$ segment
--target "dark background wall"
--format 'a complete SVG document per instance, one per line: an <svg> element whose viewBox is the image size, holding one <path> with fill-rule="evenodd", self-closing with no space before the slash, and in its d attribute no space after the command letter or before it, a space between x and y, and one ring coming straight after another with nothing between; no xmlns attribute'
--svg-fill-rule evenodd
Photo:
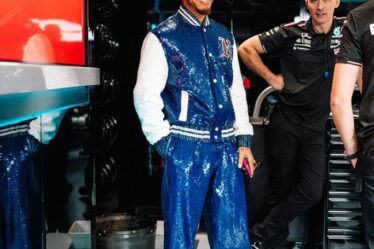
<svg viewBox="0 0 374 249"><path fill-rule="evenodd" d="M145 204L151 198L150 191L158 187L153 187L147 174L147 143L142 133L139 120L134 109L132 91L136 82L137 69L140 57L140 53L142 42L147 32L147 0L141 0L139 1L132 1L132 6L130 9L125 1L120 3L120 16L118 21L121 30L120 34L121 50L120 48L121 66L121 85L122 83L120 103L117 107L120 114L120 124L121 130L120 139L123 143L118 149L118 154L120 155L118 180L119 208L125 211L130 212L134 211L134 207L144 202ZM135 12L136 19L131 18ZM148 190L144 194L142 190Z"/></svg>

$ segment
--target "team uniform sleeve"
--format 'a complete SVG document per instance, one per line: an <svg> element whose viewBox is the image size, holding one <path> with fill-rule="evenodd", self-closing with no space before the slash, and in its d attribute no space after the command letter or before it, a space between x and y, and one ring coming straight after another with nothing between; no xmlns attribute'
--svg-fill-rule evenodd
<svg viewBox="0 0 374 249"><path fill-rule="evenodd" d="M285 25L281 25L276 27L262 33L259 36L260 41L265 52L266 53L278 52L279 51L283 48L286 43L289 36L287 28Z"/></svg>
<svg viewBox="0 0 374 249"><path fill-rule="evenodd" d="M350 64L354 65L361 66L362 62L362 55L360 43L360 34L359 29L355 20L353 16L349 14L346 22L343 27L342 33L342 37L341 41L340 50L337 56L337 63L341 63Z"/></svg>

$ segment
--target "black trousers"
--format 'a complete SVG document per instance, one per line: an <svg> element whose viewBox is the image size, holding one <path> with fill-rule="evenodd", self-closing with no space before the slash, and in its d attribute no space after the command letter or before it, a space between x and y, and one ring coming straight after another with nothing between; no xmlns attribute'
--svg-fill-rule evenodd
<svg viewBox="0 0 374 249"><path fill-rule="evenodd" d="M374 223L374 177L373 173L374 161L374 150L371 143L367 146L364 146L364 148L361 152L356 165L356 171L361 181L361 187L360 198L362 210L363 222L363 226L366 240L367 244L370 249L374 249L374 231L372 227Z"/></svg>
<svg viewBox="0 0 374 249"><path fill-rule="evenodd" d="M254 239L262 239L272 246L276 246L285 242L289 234L288 226L291 221L320 201L322 197L326 164L325 153L325 133L303 128L287 118L282 113L278 112L274 114L270 124L267 141L267 150L269 165L271 190L270 199L270 211L266 218L261 222L254 225L251 232Z"/></svg>

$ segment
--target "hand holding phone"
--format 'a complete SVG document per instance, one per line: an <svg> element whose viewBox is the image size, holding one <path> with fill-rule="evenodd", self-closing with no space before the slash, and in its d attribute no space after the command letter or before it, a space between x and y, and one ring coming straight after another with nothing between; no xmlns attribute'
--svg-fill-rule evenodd
<svg viewBox="0 0 374 249"><path fill-rule="evenodd" d="M247 158L244 158L243 161L243 163L247 172L250 177L253 177L253 173L249 165Z"/></svg>

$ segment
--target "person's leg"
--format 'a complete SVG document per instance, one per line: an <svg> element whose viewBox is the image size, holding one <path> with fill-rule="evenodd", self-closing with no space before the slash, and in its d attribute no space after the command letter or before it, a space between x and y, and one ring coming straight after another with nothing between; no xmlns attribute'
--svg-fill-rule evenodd
<svg viewBox="0 0 374 249"><path fill-rule="evenodd" d="M273 216L278 204L287 197L295 181L295 176L299 146L299 139L301 131L300 127L299 127L288 120L279 113L277 113L274 117L268 131L267 138L267 154L269 162L269 168L271 191L269 205L271 209L266 217L263 221L256 224L251 228L252 241L258 240L270 243L272 238L280 234L286 238L288 234L288 223L280 219L279 224L273 222Z"/></svg>
<svg viewBox="0 0 374 249"><path fill-rule="evenodd" d="M165 160L164 172L162 186L162 205L164 220L164 249L194 249L195 238L200 220L205 201L207 191L212 173L214 169L211 163L211 147L205 143L193 142L176 138L173 137L168 148L168 154Z"/></svg>
<svg viewBox="0 0 374 249"><path fill-rule="evenodd" d="M297 165L297 160L299 145L299 141L298 137L300 136L301 129L292 122L286 119L280 112L273 120L274 122L269 128L267 138L267 154L269 161L269 169L271 189L270 200L270 207L273 207L287 196L291 189L294 182L294 178Z"/></svg>
<svg viewBox="0 0 374 249"><path fill-rule="evenodd" d="M226 142L228 143L218 144L215 154L211 154L210 162L216 168L210 185L204 212L205 223L207 228L210 247L216 249L248 249L250 245L248 235L247 219L246 202L244 184L244 175L241 169L238 168L237 163L238 158L237 154L237 150L234 142Z"/></svg>
<svg viewBox="0 0 374 249"><path fill-rule="evenodd" d="M2 145L6 146L7 153L3 153L3 165L6 169L6 173L1 177L6 177L2 179L4 187L3 195L4 199L4 218L6 230L6 249L34 249L41 248L41 244L33 245L34 241L41 241L37 238L32 238L31 234L31 230L36 233L36 229L38 230L37 234L41 235L42 232L38 226L31 226L31 211L34 202L41 202L41 199L36 199L30 195L32 191L31 179L30 179L33 166L33 148L27 138L28 134L16 137L10 138ZM40 212L40 210L35 210L36 212ZM43 222L41 219L39 222Z"/></svg>
<svg viewBox="0 0 374 249"><path fill-rule="evenodd" d="M374 179L362 178L362 191L360 194L361 204L362 208L363 224L364 231L367 244L370 249L374 249L374 231L372 227L374 223Z"/></svg>
<svg viewBox="0 0 374 249"><path fill-rule="evenodd" d="M292 189L288 196L273 208L266 220L267 229L273 232L268 234L268 240L273 247L282 243L286 240L288 233L284 233L285 230L290 222L315 204L321 199L323 190L323 181L325 173L325 167L326 163L325 156L325 135L321 132L313 132L305 130L302 141L301 147L299 150L297 172L296 180Z"/></svg>

